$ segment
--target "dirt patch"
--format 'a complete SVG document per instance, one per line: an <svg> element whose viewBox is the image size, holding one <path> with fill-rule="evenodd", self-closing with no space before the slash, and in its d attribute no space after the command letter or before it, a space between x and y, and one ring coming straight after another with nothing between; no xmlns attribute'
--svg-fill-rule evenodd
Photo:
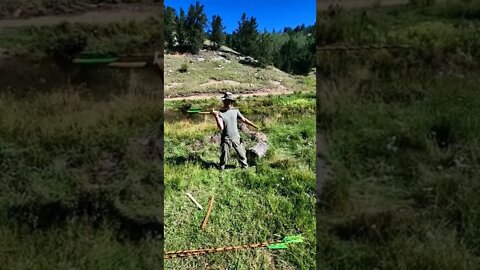
<svg viewBox="0 0 480 270"><path fill-rule="evenodd" d="M282 85L283 84L279 81L270 80L269 83L273 85L274 86L279 89L284 90L286 89L286 87Z"/></svg>
<svg viewBox="0 0 480 270"><path fill-rule="evenodd" d="M222 138L221 138L220 134L216 134L211 136L210 135L209 141L210 143L214 143L219 144Z"/></svg>
<svg viewBox="0 0 480 270"><path fill-rule="evenodd" d="M209 82L201 84L200 87L205 87L219 85L240 85L241 83L237 81L229 80L219 80L221 81L213 80L209 80Z"/></svg>
<svg viewBox="0 0 480 270"><path fill-rule="evenodd" d="M183 85L183 83L172 83L170 84L165 86L165 89L168 90L174 88L179 87Z"/></svg>
<svg viewBox="0 0 480 270"><path fill-rule="evenodd" d="M277 95L292 94L296 91L292 91L286 88L284 89L265 89L258 91L252 90L248 90L242 91L238 94L240 98L243 97L267 96L270 95ZM204 93L200 93L196 95L189 95L174 97L169 96L163 99L166 101L187 100L200 100L205 99L218 98L220 97L219 93L210 94Z"/></svg>
<svg viewBox="0 0 480 270"><path fill-rule="evenodd" d="M277 81L270 80L269 82L274 85L276 86L280 86L281 84L281 82Z"/></svg>

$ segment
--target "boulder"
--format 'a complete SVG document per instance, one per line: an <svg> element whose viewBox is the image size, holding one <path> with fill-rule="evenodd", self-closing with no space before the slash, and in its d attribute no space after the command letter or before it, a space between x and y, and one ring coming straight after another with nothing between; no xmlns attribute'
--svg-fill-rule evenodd
<svg viewBox="0 0 480 270"><path fill-rule="evenodd" d="M250 165L256 165L257 161L266 155L268 148L268 143L266 142L260 141L252 147L247 150L247 159Z"/></svg>

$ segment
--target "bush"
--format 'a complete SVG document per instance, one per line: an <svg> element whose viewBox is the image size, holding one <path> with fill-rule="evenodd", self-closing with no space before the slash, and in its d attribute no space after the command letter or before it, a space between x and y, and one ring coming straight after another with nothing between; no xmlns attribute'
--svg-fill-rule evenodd
<svg viewBox="0 0 480 270"><path fill-rule="evenodd" d="M184 73L188 72L188 64L184 63L185 64L182 64L178 71L182 73Z"/></svg>

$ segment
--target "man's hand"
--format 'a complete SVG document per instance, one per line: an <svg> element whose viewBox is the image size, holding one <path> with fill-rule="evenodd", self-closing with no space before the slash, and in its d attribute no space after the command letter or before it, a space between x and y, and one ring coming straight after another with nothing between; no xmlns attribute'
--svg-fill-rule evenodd
<svg viewBox="0 0 480 270"><path fill-rule="evenodd" d="M216 117L220 116L219 115L219 111L217 111L214 109L212 109L211 113Z"/></svg>

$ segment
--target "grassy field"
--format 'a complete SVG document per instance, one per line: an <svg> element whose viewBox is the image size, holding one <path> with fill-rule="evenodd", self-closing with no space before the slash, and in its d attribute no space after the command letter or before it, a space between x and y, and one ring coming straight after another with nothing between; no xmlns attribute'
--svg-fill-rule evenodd
<svg viewBox="0 0 480 270"><path fill-rule="evenodd" d="M339 27L348 33L354 28L357 35L347 34L335 41L323 39L324 43L382 44L388 41L412 45L411 49L403 53L393 51L351 52L336 55L323 53L317 55L320 68L317 125L329 148L320 156L327 161L332 174L323 187L318 219L317 248L320 269L479 269L480 257L479 243L480 239L479 161L478 157L480 128L478 86L479 49L478 28L480 21L478 5L473 1L469 4L454 4L423 8L403 7L370 9L363 13L357 10L344 12ZM345 60L343 66L334 62L330 65L322 65L328 57ZM323 14L318 14L327 26L329 21Z"/></svg>
<svg viewBox="0 0 480 270"><path fill-rule="evenodd" d="M71 23L65 22L59 23L52 26L28 26L16 28L0 28L0 48L8 52L8 54L31 60L36 60L50 58L54 52L59 51L66 53L72 53L72 48L78 47L79 51L73 53L87 52L98 53L115 53L119 54L142 53L151 52L162 47L163 34L160 30L163 24L163 18L160 13L159 16L152 16L140 21L133 20L129 21L113 22L102 24Z"/></svg>
<svg viewBox="0 0 480 270"><path fill-rule="evenodd" d="M54 15L78 13L94 10L116 7L119 4L148 4L157 3L160 1L152 0L129 0L125 1L105 0L26 0L3 0L0 4L0 19L12 19L25 18L49 15Z"/></svg>
<svg viewBox="0 0 480 270"><path fill-rule="evenodd" d="M170 102L166 103L167 109L175 114L169 117L166 113L165 126L165 247L166 251L215 247L262 242L275 239L280 236L302 234L306 239L305 243L292 246L289 250L277 252L261 249L219 254L188 258L170 259L165 262L166 269L313 269L315 264L315 223L314 219L315 169L315 94L297 94L287 96L247 98L239 102L239 107L246 117L251 117L260 125L261 131L267 134L270 148L266 157L258 163L256 167L245 171L238 169L229 169L223 172L218 171L215 166L218 162L219 144L211 141L211 137L219 133L211 116L191 118L177 111L189 105L206 109L219 105L217 100ZM184 193L189 191L206 209L210 195L215 194L215 203L206 231L201 231L200 226L206 212L198 210ZM254 144L245 137L246 148ZM236 164L235 156L231 156L231 165Z"/></svg>
<svg viewBox="0 0 480 270"><path fill-rule="evenodd" d="M163 112L159 105L160 96L153 94L118 93L108 96L97 96L90 92L73 87L34 94L24 97L11 95L2 89L0 96L0 211L0 260L2 269L157 269L163 263L162 250L160 211L163 203L161 177L163 173L157 145L162 131L161 121Z"/></svg>
<svg viewBox="0 0 480 270"><path fill-rule="evenodd" d="M246 93L268 91L275 91L300 90L313 90L315 87L315 82L314 75L306 76L294 76L284 72L271 66L265 69L261 68L256 68L246 65L240 63L234 56L230 56L229 60L219 56L214 55L211 51L203 52L199 55L165 55L165 97L186 96L204 93L218 93L222 91L229 91L233 93ZM180 70L186 66L186 71Z"/></svg>

